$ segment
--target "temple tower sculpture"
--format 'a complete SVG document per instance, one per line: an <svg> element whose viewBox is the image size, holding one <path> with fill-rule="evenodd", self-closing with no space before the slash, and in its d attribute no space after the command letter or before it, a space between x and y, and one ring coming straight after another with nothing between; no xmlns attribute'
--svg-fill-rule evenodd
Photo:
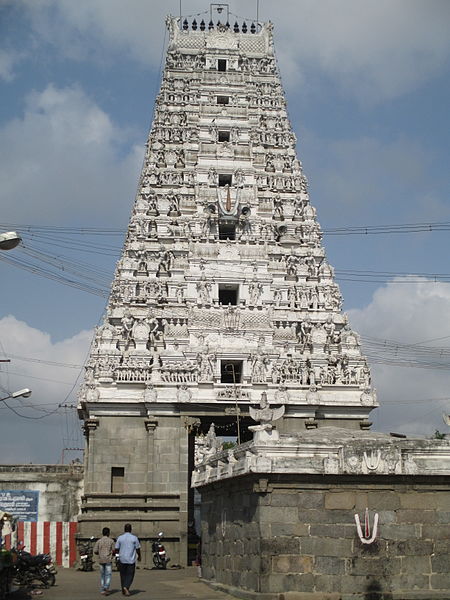
<svg viewBox="0 0 450 600"><path fill-rule="evenodd" d="M308 184L296 152L296 137L289 122L285 99L275 59L271 24L228 23L180 20L167 17L170 40L138 190L122 254L117 266L104 322L96 331L79 400L79 413L86 433L85 492L79 528L82 538L97 533L107 523L115 536L129 520L144 543L145 562L152 561L148 541L163 529L173 563L186 564L188 524L193 518L189 481L193 463L195 434L206 433L214 421L217 434L240 435L240 441L248 440L249 406L259 404L263 392L269 404L286 406L284 416L276 423L279 432L290 433L332 424L356 429L369 427L368 415L377 404L359 338L342 312L342 298L323 247L321 229L308 196Z"/></svg>

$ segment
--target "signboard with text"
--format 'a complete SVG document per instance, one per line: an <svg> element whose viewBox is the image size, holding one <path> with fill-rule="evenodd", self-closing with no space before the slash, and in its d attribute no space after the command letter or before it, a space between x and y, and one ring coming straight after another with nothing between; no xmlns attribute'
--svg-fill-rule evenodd
<svg viewBox="0 0 450 600"><path fill-rule="evenodd" d="M38 521L38 513L39 491L25 490L0 490L0 510L10 513L15 517L21 521Z"/></svg>

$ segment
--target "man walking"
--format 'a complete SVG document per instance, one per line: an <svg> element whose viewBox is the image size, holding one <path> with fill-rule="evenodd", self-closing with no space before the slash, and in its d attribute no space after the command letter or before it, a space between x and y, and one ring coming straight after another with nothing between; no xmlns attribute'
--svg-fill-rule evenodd
<svg viewBox="0 0 450 600"><path fill-rule="evenodd" d="M115 545L114 540L109 537L110 533L110 529L108 527L104 527L102 531L102 537L95 543L93 551L98 556L98 560L100 567L101 589L101 595L108 595L111 582L112 570L112 562L115 551Z"/></svg>
<svg viewBox="0 0 450 600"><path fill-rule="evenodd" d="M120 536L118 538L115 545L115 549L118 550L119 560L119 569L121 581L122 594L126 596L131 595L129 590L134 578L136 558L139 562L141 560L140 545L138 538L130 532L133 530L131 524L127 523L124 527L124 533Z"/></svg>

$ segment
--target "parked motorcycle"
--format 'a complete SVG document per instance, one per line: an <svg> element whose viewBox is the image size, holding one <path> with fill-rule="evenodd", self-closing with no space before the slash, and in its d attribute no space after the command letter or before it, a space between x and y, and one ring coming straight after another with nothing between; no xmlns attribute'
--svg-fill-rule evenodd
<svg viewBox="0 0 450 600"><path fill-rule="evenodd" d="M80 570L85 571L93 571L93 557L94 537L92 536L89 540L79 545L80 559Z"/></svg>
<svg viewBox="0 0 450 600"><path fill-rule="evenodd" d="M158 532L158 539L152 543L153 560L154 566L158 569L167 569L167 563L171 560L167 556L166 551L164 545L160 542L163 536L163 532Z"/></svg>
<svg viewBox="0 0 450 600"><path fill-rule="evenodd" d="M35 581L39 581L47 588L56 584L56 570L53 564L51 555L47 553L33 555L22 548L15 551L16 558L13 564L13 577L19 586L29 586Z"/></svg>

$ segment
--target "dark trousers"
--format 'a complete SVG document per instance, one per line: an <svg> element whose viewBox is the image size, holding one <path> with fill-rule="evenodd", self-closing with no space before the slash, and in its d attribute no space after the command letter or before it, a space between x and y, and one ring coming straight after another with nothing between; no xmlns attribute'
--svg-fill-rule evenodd
<svg viewBox="0 0 450 600"><path fill-rule="evenodd" d="M135 564L128 564L119 562L119 568L121 583L121 587L129 589L133 581L135 572Z"/></svg>

